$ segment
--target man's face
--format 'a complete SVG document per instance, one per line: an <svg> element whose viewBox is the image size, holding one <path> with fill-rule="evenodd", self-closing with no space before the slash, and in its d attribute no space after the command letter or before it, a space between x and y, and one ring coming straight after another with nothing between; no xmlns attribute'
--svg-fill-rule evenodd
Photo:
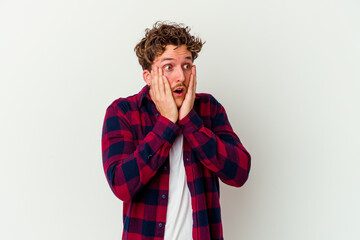
<svg viewBox="0 0 360 240"><path fill-rule="evenodd" d="M191 69L193 61L192 56L190 51L188 51L186 45L182 45L176 49L177 46L173 45L167 45L162 55L156 57L152 65L152 72L157 67L162 69L164 74L168 80L176 104L178 108L180 108L184 100L189 84L191 72ZM152 74L148 72L150 71L144 70L144 78L147 83L149 83L149 78L145 79L145 74Z"/></svg>

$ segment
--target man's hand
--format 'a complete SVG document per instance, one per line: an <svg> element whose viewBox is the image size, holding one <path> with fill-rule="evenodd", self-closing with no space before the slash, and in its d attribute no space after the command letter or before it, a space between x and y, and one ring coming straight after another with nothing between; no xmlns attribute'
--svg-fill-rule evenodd
<svg viewBox="0 0 360 240"><path fill-rule="evenodd" d="M155 104L157 109L161 115L167 118L174 123L176 123L178 119L178 111L169 83L161 68L156 67L152 69L151 75L151 79L150 94L151 98Z"/></svg>
<svg viewBox="0 0 360 240"><path fill-rule="evenodd" d="M197 66L193 65L191 71L192 69L192 72L190 76L190 79L189 84L185 98L180 109L179 110L179 120L183 119L192 109L194 105L196 89L196 67Z"/></svg>

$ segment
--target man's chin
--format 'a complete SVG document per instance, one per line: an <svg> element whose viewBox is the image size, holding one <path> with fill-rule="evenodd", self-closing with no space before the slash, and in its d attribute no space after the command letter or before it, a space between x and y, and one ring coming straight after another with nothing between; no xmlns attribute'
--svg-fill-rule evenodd
<svg viewBox="0 0 360 240"><path fill-rule="evenodd" d="M179 102L176 102L177 108L180 109L182 105L183 101Z"/></svg>

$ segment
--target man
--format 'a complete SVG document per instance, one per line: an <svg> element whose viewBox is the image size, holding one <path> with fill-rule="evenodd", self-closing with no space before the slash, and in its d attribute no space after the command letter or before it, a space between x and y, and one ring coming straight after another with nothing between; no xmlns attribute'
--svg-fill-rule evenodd
<svg viewBox="0 0 360 240"><path fill-rule="evenodd" d="M135 50L143 70L143 76L146 86L136 95L115 100L107 109L103 129L102 140L103 166L109 185L116 196L123 201L123 239L135 240L140 239L193 240L223 239L219 197L219 179L232 186L240 187L247 181L250 165L250 156L231 127L224 108L211 94L196 93L196 68L193 63L204 44L200 39L190 35L190 29L181 25L157 22L151 30L147 28L145 36L136 46Z"/></svg>

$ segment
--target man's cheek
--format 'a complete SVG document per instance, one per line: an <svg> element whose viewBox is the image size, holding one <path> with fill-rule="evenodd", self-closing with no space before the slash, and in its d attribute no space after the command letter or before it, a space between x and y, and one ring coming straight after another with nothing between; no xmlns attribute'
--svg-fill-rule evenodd
<svg viewBox="0 0 360 240"><path fill-rule="evenodd" d="M170 85L171 88L173 84L173 80L170 74L164 72L164 74L163 74L166 78L168 81Z"/></svg>

